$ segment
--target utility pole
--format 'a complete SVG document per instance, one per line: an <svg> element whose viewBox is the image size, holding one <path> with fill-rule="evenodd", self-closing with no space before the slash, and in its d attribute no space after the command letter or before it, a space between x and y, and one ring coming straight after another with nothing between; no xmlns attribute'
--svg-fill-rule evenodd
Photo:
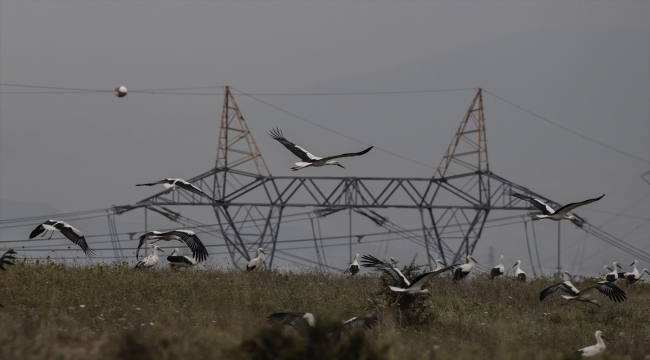
<svg viewBox="0 0 650 360"><path fill-rule="evenodd" d="M557 277L560 278L561 276L561 267L560 263L561 255L561 249L560 244L561 246L560 227L561 221L558 221L558 246L557 251L558 249L557 262Z"/></svg>

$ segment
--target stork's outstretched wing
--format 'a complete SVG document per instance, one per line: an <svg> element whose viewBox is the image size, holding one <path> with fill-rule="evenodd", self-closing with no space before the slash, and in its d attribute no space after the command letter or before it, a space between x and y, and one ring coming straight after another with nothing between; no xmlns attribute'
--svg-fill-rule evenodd
<svg viewBox="0 0 650 360"><path fill-rule="evenodd" d="M306 150L299 146L287 140L283 135L281 130L276 128L270 131L269 136L278 141L282 144L289 150L304 162L310 163L316 160L320 160L322 158L319 158L310 153Z"/></svg>

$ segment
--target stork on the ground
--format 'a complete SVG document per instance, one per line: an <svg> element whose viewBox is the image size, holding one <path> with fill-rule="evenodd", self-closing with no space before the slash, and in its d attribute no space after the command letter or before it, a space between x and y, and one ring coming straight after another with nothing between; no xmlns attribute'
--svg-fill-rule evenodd
<svg viewBox="0 0 650 360"><path fill-rule="evenodd" d="M614 283L620 278L624 278L625 276L625 272L617 272L616 268L622 269L620 265L616 262L614 262L613 265L613 269L611 268L607 265L605 265L606 269L610 271L605 275L605 280Z"/></svg>
<svg viewBox="0 0 650 360"><path fill-rule="evenodd" d="M635 284L636 282L640 280L644 273L648 273L649 276L650 274L649 270L645 268L639 273L635 274L630 274L626 277L629 285Z"/></svg>
<svg viewBox="0 0 650 360"><path fill-rule="evenodd" d="M433 270L435 271L443 269L443 268L447 266L439 259L435 261L436 265L436 268Z"/></svg>
<svg viewBox="0 0 650 360"><path fill-rule="evenodd" d="M505 267L503 264L503 260L504 256L502 254L500 257L500 263L491 270L491 272L490 279L494 279L494 277L503 275L505 272Z"/></svg>
<svg viewBox="0 0 650 360"><path fill-rule="evenodd" d="M152 244L149 244L150 249L151 248L152 252L150 255L140 260L135 266L135 268L150 268L154 266L158 263L159 260L158 251L164 252L160 247Z"/></svg>
<svg viewBox="0 0 650 360"><path fill-rule="evenodd" d="M359 254L357 253L355 257L353 262L349 265L348 270L351 274L352 275L354 275L358 273L360 269L359 270L359 265L358 260Z"/></svg>
<svg viewBox="0 0 650 360"><path fill-rule="evenodd" d="M313 328L316 324L316 320L312 313L294 312L289 312L287 313L276 313L270 314L267 318L267 322L270 324L282 324L293 327L297 330L301 330L304 326L305 323ZM359 316L346 320L342 320L343 326L351 330L362 327L367 330L372 329L378 322L378 317L375 315L367 315L363 316Z"/></svg>
<svg viewBox="0 0 650 360"><path fill-rule="evenodd" d="M40 237L44 237L48 231L53 231L48 240L50 239L55 231L60 231L63 235L81 248L88 257L94 257L94 251L89 248L84 235L80 230L63 221L52 220L48 220L39 225L29 234L29 240L43 233Z"/></svg>
<svg viewBox="0 0 650 360"><path fill-rule="evenodd" d="M294 171L296 171L310 166L319 167L326 165L335 165L344 168L339 162L333 159L363 155L370 151L374 147L372 146L358 153L348 153L321 158L313 155L303 148L287 140L280 129L272 129L269 134L270 137L278 141L295 155L303 161L295 164L297 166L290 168Z"/></svg>
<svg viewBox="0 0 650 360"><path fill-rule="evenodd" d="M625 292L614 284L607 281L602 281L592 285L580 291L570 282L570 274L566 271L564 271L565 281L551 286L545 289L539 294L540 302L549 295L559 289L569 294L561 296L569 301L573 300L578 301L585 302L600 306L596 300L591 300L591 292L595 289L604 294L614 302L621 302L625 300L626 296Z"/></svg>
<svg viewBox="0 0 650 360"><path fill-rule="evenodd" d="M456 282L461 280L467 277L471 272L474 268L477 263L475 259L474 259L472 255L467 255L467 257L466 257L468 261L467 263L460 266L456 269L453 275L453 281Z"/></svg>
<svg viewBox="0 0 650 360"><path fill-rule="evenodd" d="M168 194L177 188L180 188L198 195L202 197L205 197L214 202L218 202L219 200L213 198L204 192L199 188L187 181L183 179L177 178L168 178L150 183L136 184L136 186L153 186L158 184L162 184L167 190L163 194Z"/></svg>
<svg viewBox="0 0 650 360"><path fill-rule="evenodd" d="M603 339L609 340L603 335L602 331L595 331L595 335L597 342L596 344L580 349L575 352L576 355L580 355L583 357L589 357L596 356L601 354L605 351L606 347L605 343L604 343Z"/></svg>
<svg viewBox="0 0 650 360"><path fill-rule="evenodd" d="M155 240L152 243L162 240L167 241L171 241L173 240L185 243L191 250L194 258L199 262L206 260L209 254L207 250L195 233L191 230L179 229L180 230L162 231L150 231L139 237L139 244L136 253L136 258L138 258L139 251L143 244L148 240Z"/></svg>
<svg viewBox="0 0 650 360"><path fill-rule="evenodd" d="M266 255L263 249L262 248L258 248L257 253L258 251L258 256L255 258L249 261L246 268L247 271L252 271L262 267L263 263L265 259Z"/></svg>
<svg viewBox="0 0 650 360"><path fill-rule="evenodd" d="M171 267L174 268L191 267L197 264L198 262L197 260L191 257L187 256L183 256L177 255L179 251L179 248L175 248L173 252L167 258Z"/></svg>
<svg viewBox="0 0 650 360"><path fill-rule="evenodd" d="M515 274L515 275L518 279L522 281L526 281L526 273L520 268L521 260L517 260L517 262L513 265L513 269L516 265L517 268Z"/></svg>
<svg viewBox="0 0 650 360"><path fill-rule="evenodd" d="M536 215L532 220L549 219L556 221L562 220L583 221L573 215L567 215L567 213L578 207L600 200L605 194L599 197L565 205L555 210L541 200L513 192L511 192L511 195L525 201L530 203L542 212L542 215Z"/></svg>

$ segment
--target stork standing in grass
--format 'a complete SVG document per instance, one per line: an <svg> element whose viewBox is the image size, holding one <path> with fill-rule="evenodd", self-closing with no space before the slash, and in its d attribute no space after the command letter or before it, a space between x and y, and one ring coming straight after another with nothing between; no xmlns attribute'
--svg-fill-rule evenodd
<svg viewBox="0 0 650 360"><path fill-rule="evenodd" d="M156 240L152 243L162 240L167 241L171 241L173 240L185 243L191 250L194 258L199 262L206 260L209 254L207 250L195 233L191 230L179 229L180 230L164 231L150 231L139 237L139 244L136 253L136 258L138 258L139 251L143 244L148 240Z"/></svg>
<svg viewBox="0 0 650 360"><path fill-rule="evenodd" d="M55 231L60 231L63 235L81 248L88 257L94 256L94 251L88 247L84 234L80 230L72 226L64 221L48 220L38 226L29 234L29 240L43 233L40 237L44 237L48 231L53 231L48 240L50 239Z"/></svg>
<svg viewBox="0 0 650 360"><path fill-rule="evenodd" d="M267 322L270 324L282 324L293 327L297 330L301 330L305 323L313 328L316 324L316 320L312 313L292 312L287 313L276 313L270 314L267 318ZM344 326L351 330L353 329L362 327L367 330L372 329L378 322L378 317L375 315L368 315L364 316L358 316L347 320L343 320L342 322Z"/></svg>
<svg viewBox="0 0 650 360"><path fill-rule="evenodd" d="M266 255L263 249L259 248L257 251L259 255L255 258L249 261L246 268L247 271L252 271L262 267Z"/></svg>
<svg viewBox="0 0 650 360"><path fill-rule="evenodd" d="M173 252L167 258L171 267L174 268L191 267L197 264L198 262L197 260L191 257L187 256L182 256L178 255L179 248L175 248Z"/></svg>
<svg viewBox="0 0 650 360"><path fill-rule="evenodd" d="M609 340L603 335L602 331L595 331L595 335L597 342L595 345L590 346L580 349L575 352L576 355L580 355L583 357L589 357L596 356L601 354L605 351L606 347L605 343L604 343L603 339Z"/></svg>
<svg viewBox="0 0 650 360"><path fill-rule="evenodd" d="M475 260L472 255L467 255L467 259L468 261L467 263L462 265L455 270L453 277L453 281L456 282L461 280L467 277L471 272L474 268L477 263Z"/></svg>
<svg viewBox="0 0 650 360"><path fill-rule="evenodd" d="M520 268L521 260L517 260L517 262L513 265L513 269L516 265L517 268L515 274L515 275L518 279L522 281L526 281L526 273Z"/></svg>
<svg viewBox="0 0 650 360"><path fill-rule="evenodd" d="M440 270L446 267L446 265L439 259L435 261L436 265L436 269L435 267L434 271Z"/></svg>
<svg viewBox="0 0 650 360"><path fill-rule="evenodd" d="M135 268L150 268L154 266L158 263L159 260L158 251L164 252L160 247L152 244L149 245L150 249L151 247L152 253L148 256L146 257L141 260L136 264Z"/></svg>
<svg viewBox="0 0 650 360"><path fill-rule="evenodd" d="M206 198L214 202L218 201L208 195L199 188L187 181L183 179L177 178L168 178L150 183L136 184L136 186L153 186L158 184L162 184L167 190L163 194L168 194L177 188L180 188Z"/></svg>
<svg viewBox="0 0 650 360"><path fill-rule="evenodd" d="M582 221L573 215L567 215L567 213L578 207L600 200L604 195L599 197L575 203L571 203L563 206L555 210L542 201L541 200L513 192L511 192L511 195L518 198L526 201L530 203L542 212L542 215L536 215L532 220L549 219L556 221L563 220Z"/></svg>
<svg viewBox="0 0 650 360"><path fill-rule="evenodd" d="M639 273L635 274L631 274L626 277L629 285L635 284L643 275L644 273L648 273L650 276L650 273L647 268L646 270L645 268Z"/></svg>
<svg viewBox="0 0 650 360"><path fill-rule="evenodd" d="M504 256L502 254L500 257L500 263L491 270L491 274L490 278L493 279L494 279L494 277L503 275L505 272L505 268L503 264L503 260Z"/></svg>
<svg viewBox="0 0 650 360"><path fill-rule="evenodd" d="M357 253L355 257L353 262L349 265L348 270L351 274L352 275L354 275L358 273L360 269L359 270L359 265L358 260L359 254Z"/></svg>
<svg viewBox="0 0 650 360"><path fill-rule="evenodd" d="M344 168L339 162L333 159L345 157L350 157L363 155L370 151L373 147L372 146L358 153L348 153L321 158L313 155L301 147L290 142L285 138L280 129L272 129L269 134L270 137L278 141L295 155L303 161L295 164L297 166L290 168L294 171L296 171L310 166L319 167L326 165L335 165Z"/></svg>
<svg viewBox="0 0 650 360"><path fill-rule="evenodd" d="M617 272L616 268L622 269L620 265L616 262L614 262L613 265L613 269L611 268L607 265L605 265L606 270L610 270L609 271L605 276L605 280L614 283L620 278L624 278L626 273L622 272Z"/></svg>

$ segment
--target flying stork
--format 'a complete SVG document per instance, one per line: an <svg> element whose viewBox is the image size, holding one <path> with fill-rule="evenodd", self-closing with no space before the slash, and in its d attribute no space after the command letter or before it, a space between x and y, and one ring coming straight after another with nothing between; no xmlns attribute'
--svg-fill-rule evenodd
<svg viewBox="0 0 650 360"><path fill-rule="evenodd" d="M257 253L258 251L258 256L255 258L249 261L246 268L247 271L252 271L262 267L266 254L262 248L258 248Z"/></svg>
<svg viewBox="0 0 650 360"><path fill-rule="evenodd" d="M608 297L615 302L621 302L625 300L626 296L625 292L614 284L607 281L601 281L580 291L570 282L570 274L565 270L564 274L565 281L551 286L545 289L541 292L539 297L541 301L549 295L559 289L569 294L561 296L569 301L575 300L594 304L600 307L600 306L596 300L591 300L591 293L594 288Z"/></svg>
<svg viewBox="0 0 650 360"><path fill-rule="evenodd" d="M545 203L538 199L513 192L511 192L511 195L525 201L529 202L542 212L542 215L536 215L532 220L549 219L556 221L563 220L582 221L573 215L567 215L567 213L578 207L600 200L606 194L604 194L597 198L590 199L580 202L567 204L555 210L554 210Z"/></svg>
<svg viewBox="0 0 650 360"><path fill-rule="evenodd" d="M515 275L518 279L522 281L526 281L526 273L520 268L521 260L517 260L517 262L512 266L514 267L516 266L517 268L515 274Z"/></svg>
<svg viewBox="0 0 650 360"><path fill-rule="evenodd" d="M191 257L187 256L183 256L177 255L179 248L175 248L173 252L167 258L172 268L191 267L197 264L198 262L197 260Z"/></svg>
<svg viewBox="0 0 650 360"><path fill-rule="evenodd" d="M33 230L29 236L29 240L43 233L40 237L44 237L48 231L53 231L48 240L50 239L55 231L60 231L63 235L81 248L88 257L94 256L94 251L88 247L84 234L81 231L64 221L48 220L39 225Z"/></svg>
<svg viewBox="0 0 650 360"><path fill-rule="evenodd" d="M168 194L177 188L180 188L206 198L214 202L219 202L205 193L199 188L183 179L177 178L167 178L165 179L150 183L136 184L136 186L153 186L158 184L162 184L167 189L163 194Z"/></svg>
<svg viewBox="0 0 650 360"><path fill-rule="evenodd" d="M500 257L500 263L491 270L491 274L490 278L493 279L494 279L494 277L502 275L505 273L505 268L503 264L503 260L504 256L502 254Z"/></svg>
<svg viewBox="0 0 650 360"><path fill-rule="evenodd" d="M358 260L359 254L357 253L354 259L354 260L349 266L348 271L352 274L350 275L354 275L358 273L360 269L359 270L359 265Z"/></svg>
<svg viewBox="0 0 650 360"><path fill-rule="evenodd" d="M605 351L606 347L605 343L604 343L603 339L609 340L603 335L602 331L595 331L595 335L597 342L595 345L590 346L580 349L575 352L576 355L580 355L583 357L589 357L596 356L601 354Z"/></svg>
<svg viewBox="0 0 650 360"><path fill-rule="evenodd" d="M16 253L13 248L11 248L5 252L0 259L0 269L6 271L6 268L4 267L5 263L7 265L14 265L13 261L15 258L14 254L16 254Z"/></svg>
<svg viewBox="0 0 650 360"><path fill-rule="evenodd" d="M292 312L287 313L276 313L270 314L267 318L267 322L270 324L282 324L293 327L297 330L301 330L305 322L313 328L316 324L316 320L312 313ZM379 318L375 315L368 315L364 316L359 316L346 320L342 320L343 325L347 328L351 330L354 328L362 327L367 330L372 329L377 323Z"/></svg>
<svg viewBox="0 0 650 360"><path fill-rule="evenodd" d="M453 281L456 282L461 280L468 276L470 273L474 268L477 263L473 257L472 255L467 255L467 259L468 261L467 263L462 265L455 270L453 277Z"/></svg>
<svg viewBox="0 0 650 360"><path fill-rule="evenodd" d="M180 230L162 231L150 231L139 237L139 244L136 253L136 258L138 258L139 250L146 240L151 239L155 240L152 243L162 240L169 241L176 240L185 243L191 250L194 258L199 262L206 260L208 256L207 250L195 233L191 230L179 229Z"/></svg>
<svg viewBox="0 0 650 360"><path fill-rule="evenodd" d="M345 157L350 157L364 155L374 147L372 146L358 153L347 153L323 158L317 157L313 155L303 148L288 141L284 136L280 129L272 129L269 134L270 137L278 141L288 149L295 155L303 161L294 164L297 166L290 168L294 171L296 171L310 166L319 167L326 165L336 165L343 168L343 166L333 159Z"/></svg>
<svg viewBox="0 0 650 360"><path fill-rule="evenodd" d="M158 255L158 251L164 252L160 247L149 243L149 247L152 249L152 253L148 256L142 259L136 264L135 268L149 268L154 266L158 263L159 259Z"/></svg>
<svg viewBox="0 0 650 360"><path fill-rule="evenodd" d="M363 257L364 267L373 267L384 271L391 275L397 282L397 286L389 286L390 290L400 293L392 305L395 306L404 294L417 294L424 293L431 296L428 289L422 289L422 286L426 284L430 279L448 270L453 269L453 266L444 268L430 272L425 272L417 277L410 283L402 273L396 268L385 262L381 261L370 255L364 255Z"/></svg>

